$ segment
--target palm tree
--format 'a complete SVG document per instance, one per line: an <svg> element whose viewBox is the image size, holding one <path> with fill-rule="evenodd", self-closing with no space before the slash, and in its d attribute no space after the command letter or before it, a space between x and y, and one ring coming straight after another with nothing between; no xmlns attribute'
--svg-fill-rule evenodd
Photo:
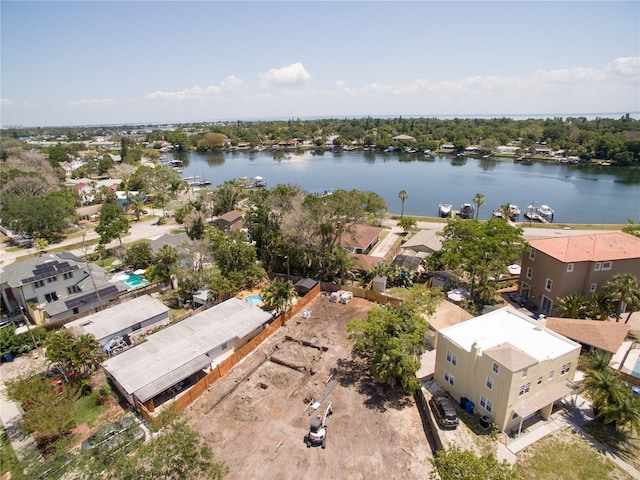
<svg viewBox="0 0 640 480"><path fill-rule="evenodd" d="M80 372L88 375L91 372L98 366L100 361L103 360L106 355L99 342L92 335L84 334L79 336L72 346L73 356L73 361L74 365Z"/></svg>
<svg viewBox="0 0 640 480"><path fill-rule="evenodd" d="M264 307L267 310L274 310L276 316L278 316L287 310L292 304L297 295L293 283L290 281L283 282L276 278L275 280L262 288L261 295L263 297Z"/></svg>
<svg viewBox="0 0 640 480"><path fill-rule="evenodd" d="M404 189L399 192L399 197L401 201L402 206L401 209L401 219L403 216L404 210L404 206L405 202L409 197L408 193Z"/></svg>
<svg viewBox="0 0 640 480"><path fill-rule="evenodd" d="M621 274L613 276L609 282L604 287L613 302L618 301L618 307L616 315L616 322L620 320L621 314L629 308L629 312L625 323L627 323L632 313L640 308L640 284L634 275L630 274Z"/></svg>
<svg viewBox="0 0 640 480"><path fill-rule="evenodd" d="M603 407L601 415L603 419L603 424L613 423L617 429L623 430L628 424L630 431L635 430L640 433L640 402L631 394L627 394L620 402Z"/></svg>
<svg viewBox="0 0 640 480"><path fill-rule="evenodd" d="M615 312L615 307L612 303L610 298L605 294L596 292L592 294L588 307L588 317L603 320L605 319Z"/></svg>
<svg viewBox="0 0 640 480"><path fill-rule="evenodd" d="M480 206L484 204L485 202L484 194L480 193L478 193L473 197L473 202L476 206L476 219L477 217L478 219Z"/></svg>
<svg viewBox="0 0 640 480"><path fill-rule="evenodd" d="M570 294L559 299L558 305L558 309L562 317L567 318L583 318L586 312L587 300L583 295L577 294Z"/></svg>
<svg viewBox="0 0 640 480"><path fill-rule="evenodd" d="M592 370L587 372L585 378L585 388L588 395L593 400L593 408L597 418L604 415L608 408L619 403L623 400L628 389L624 383L608 365L606 368L599 370Z"/></svg>

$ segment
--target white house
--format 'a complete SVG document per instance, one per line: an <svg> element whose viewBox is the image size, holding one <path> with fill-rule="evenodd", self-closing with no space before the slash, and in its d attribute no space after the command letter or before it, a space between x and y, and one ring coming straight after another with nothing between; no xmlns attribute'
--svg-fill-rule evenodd
<svg viewBox="0 0 640 480"><path fill-rule="evenodd" d="M202 378L207 370L213 368L263 330L267 323L272 319L272 315L238 298L232 298L149 336L141 343L124 352L105 361L102 365L108 375L121 393L131 405L136 406L139 401L151 409L156 405L167 399L168 392L184 388Z"/></svg>

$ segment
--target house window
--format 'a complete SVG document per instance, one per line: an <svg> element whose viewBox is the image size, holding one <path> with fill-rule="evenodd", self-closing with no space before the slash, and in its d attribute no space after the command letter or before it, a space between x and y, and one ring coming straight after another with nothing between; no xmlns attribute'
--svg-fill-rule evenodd
<svg viewBox="0 0 640 480"><path fill-rule="evenodd" d="M45 294L45 299L49 304L49 302L53 302L58 300L57 294L56 292L53 292Z"/></svg>
<svg viewBox="0 0 640 480"><path fill-rule="evenodd" d="M563 365L561 369L561 373L559 374L563 375L569 371L571 367L571 363L566 363L568 364Z"/></svg>
<svg viewBox="0 0 640 480"><path fill-rule="evenodd" d="M549 371L548 380L552 380L554 376L554 370Z"/></svg>
<svg viewBox="0 0 640 480"><path fill-rule="evenodd" d="M607 270L611 270L612 266L612 262L610 261L606 261L608 262L602 262L602 268L600 268L604 271Z"/></svg>
<svg viewBox="0 0 640 480"><path fill-rule="evenodd" d="M482 395L480 397L480 404L483 408L489 412L492 412L492 402Z"/></svg>
<svg viewBox="0 0 640 480"><path fill-rule="evenodd" d="M226 342L222 344L221 349L222 350L224 350L228 348L228 344Z"/></svg>
<svg viewBox="0 0 640 480"><path fill-rule="evenodd" d="M566 272L569 273L573 272L574 270L574 264L572 263L568 263L570 264L567 264Z"/></svg>
<svg viewBox="0 0 640 480"><path fill-rule="evenodd" d="M529 259L531 260L535 260L535 249L532 248L529 253Z"/></svg>
<svg viewBox="0 0 640 480"><path fill-rule="evenodd" d="M526 278L528 279L532 279L533 271L534 270L530 267L527 267L526 274Z"/></svg>
<svg viewBox="0 0 640 480"><path fill-rule="evenodd" d="M34 287L37 288L44 286L44 282L43 280L39 280L34 283Z"/></svg>
<svg viewBox="0 0 640 480"><path fill-rule="evenodd" d="M141 329L142 328L141 323L137 323L137 324L132 325L132 331L136 331Z"/></svg>
<svg viewBox="0 0 640 480"><path fill-rule="evenodd" d="M63 274L63 279L71 279L73 277L73 273L72 272L68 272Z"/></svg>
<svg viewBox="0 0 640 480"><path fill-rule="evenodd" d="M551 279L547 278L545 284L545 290L550 291L551 291L553 283L553 281Z"/></svg>
<svg viewBox="0 0 640 480"><path fill-rule="evenodd" d="M601 269L601 264L600 262L596 262L594 265L594 271L600 271Z"/></svg>
<svg viewBox="0 0 640 480"><path fill-rule="evenodd" d="M592 283L590 286L590 290L589 288L590 293L592 293L596 292L597 288L597 283Z"/></svg>
<svg viewBox="0 0 640 480"><path fill-rule="evenodd" d="M519 396L522 396L526 394L530 391L530 383L529 383L522 385L519 390Z"/></svg>
<svg viewBox="0 0 640 480"><path fill-rule="evenodd" d="M454 386L455 382L455 378L446 371L444 373L444 380L450 384L452 386Z"/></svg>
<svg viewBox="0 0 640 480"><path fill-rule="evenodd" d="M55 276L47 278L47 282L49 283L53 283L53 282L57 281L57 276Z"/></svg>
<svg viewBox="0 0 640 480"><path fill-rule="evenodd" d="M80 290L78 286L77 285L73 285L69 287L67 287L67 291L69 295L70 295L74 293L80 292Z"/></svg>
<svg viewBox="0 0 640 480"><path fill-rule="evenodd" d="M543 379L543 378L544 377L540 376L537 381L537 384L540 385L542 383Z"/></svg>
<svg viewBox="0 0 640 480"><path fill-rule="evenodd" d="M498 372L499 374L499 366L498 364L494 362L492 365L492 371L497 374Z"/></svg>
<svg viewBox="0 0 640 480"><path fill-rule="evenodd" d="M455 366L457 365L457 356L451 352L449 351L447 351L447 353L446 358L448 362Z"/></svg>
<svg viewBox="0 0 640 480"><path fill-rule="evenodd" d="M522 370L522 378L523 378L527 377L528 373L528 368L526 368Z"/></svg>
<svg viewBox="0 0 640 480"><path fill-rule="evenodd" d="M491 376L487 376L486 385L488 389L492 389L493 385L494 382L492 377Z"/></svg>

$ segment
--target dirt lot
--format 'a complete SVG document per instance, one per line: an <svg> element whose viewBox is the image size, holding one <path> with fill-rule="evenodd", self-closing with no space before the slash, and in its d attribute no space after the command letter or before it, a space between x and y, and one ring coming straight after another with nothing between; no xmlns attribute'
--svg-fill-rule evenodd
<svg viewBox="0 0 640 480"><path fill-rule="evenodd" d="M190 423L210 441L217 459L225 461L230 468L229 479L264 478L292 479L427 478L431 470L431 451L425 435L419 413L412 398L398 395L374 381L363 364L351 356L352 342L347 339L346 323L356 317L363 317L373 304L361 299L354 299L347 305L331 303L326 296L320 296L307 308L312 312L310 319L294 318L216 384L191 407L188 413ZM328 403L332 403L333 414L327 420L327 446L307 448L304 442L312 416L305 412L307 405L321 397L335 379L338 383L314 415L321 415Z"/></svg>

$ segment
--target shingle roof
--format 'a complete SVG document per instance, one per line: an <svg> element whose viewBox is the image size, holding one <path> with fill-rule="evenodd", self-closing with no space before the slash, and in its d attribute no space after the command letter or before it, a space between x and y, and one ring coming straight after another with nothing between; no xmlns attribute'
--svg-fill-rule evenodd
<svg viewBox="0 0 640 480"><path fill-rule="evenodd" d="M340 244L363 249L370 245L380 234L384 228L359 224L354 224L349 226L350 231L346 231L341 235Z"/></svg>
<svg viewBox="0 0 640 480"><path fill-rule="evenodd" d="M592 261L609 261L640 258L640 238L621 232L605 232L596 234L534 239L529 241L531 247L565 263Z"/></svg>
<svg viewBox="0 0 640 480"><path fill-rule="evenodd" d="M630 329L629 325L623 323L604 321L550 317L546 319L548 328L577 342L598 348L611 353L616 353L625 339Z"/></svg>
<svg viewBox="0 0 640 480"><path fill-rule="evenodd" d="M511 371L515 372L531 366L537 364L537 359L511 344L506 342L485 350L487 355L506 367Z"/></svg>

